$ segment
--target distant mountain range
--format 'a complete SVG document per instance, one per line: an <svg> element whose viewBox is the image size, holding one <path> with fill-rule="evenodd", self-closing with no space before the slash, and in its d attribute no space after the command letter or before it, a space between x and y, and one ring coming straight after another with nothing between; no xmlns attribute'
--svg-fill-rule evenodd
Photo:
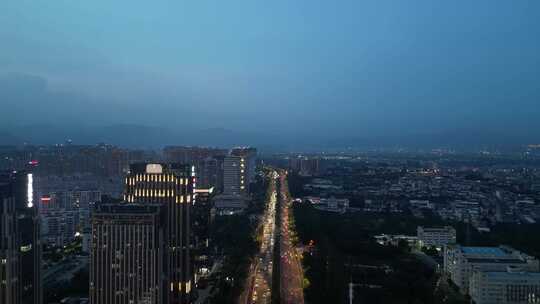
<svg viewBox="0 0 540 304"><path fill-rule="evenodd" d="M406 148L415 149L454 148L460 150L474 150L486 148L511 149L540 141L531 136L508 136L501 134L494 134L475 132L456 131L437 134L424 134L393 136L375 136L328 138L315 135L305 136L290 134L263 134L235 131L222 128L203 129L199 130L187 129L172 129L132 124L120 124L99 127L79 126L32 125L16 128L6 128L0 131L0 145L20 145L24 143L35 144L54 144L63 143L70 139L77 144L88 144L107 143L132 148L157 148L169 145L196 145L229 147L239 145L252 145L268 151L299 151L353 148L357 149L372 148Z"/></svg>
<svg viewBox="0 0 540 304"><path fill-rule="evenodd" d="M347 137L330 139L327 143L327 146L345 147L396 148L400 147L412 149L426 149L445 148L461 150L468 150L491 149L511 150L522 147L530 143L536 142L540 142L540 139L532 134L523 134L519 135L500 133L465 130L454 130L445 132L395 135L371 137L367 136L361 137Z"/></svg>
<svg viewBox="0 0 540 304"><path fill-rule="evenodd" d="M270 137L246 132L239 132L218 128L196 130L190 129L173 129L132 124L119 124L114 125L94 127L84 126L33 125L16 128L6 128L0 131L0 145L19 145L25 143L40 145L51 144L59 144L71 140L77 144L85 144L108 143L131 148L154 148L169 145L190 145L223 146L248 145L269 146L265 141Z"/></svg>
<svg viewBox="0 0 540 304"><path fill-rule="evenodd" d="M442 132L434 130L427 124L424 133L419 133L417 128L408 128L405 124L400 128L392 127L386 133L376 126L372 130L360 130L361 133L353 127L342 131L335 128L324 128L324 122L315 122L312 127L302 120L298 120L300 125L271 132L264 129L255 122L251 128L233 130L225 128L207 128L205 123L220 126L219 121L212 121L207 117L199 120L196 112L190 112L181 106L172 111L161 110L142 99L127 108L124 104L103 100L96 100L80 94L53 90L48 87L46 78L26 74L4 75L0 74L0 102L2 106L0 113L0 145L43 144L65 143L69 138L76 144L85 144L108 143L131 148L155 148L167 145L199 145L228 147L238 145L254 145L262 150L277 151L307 151L338 150L346 148L361 149L390 148L428 149L435 148L454 148L460 150L476 150L486 148L496 148L505 149L540 143L540 132L534 119L525 120L513 119L510 125L505 125L502 121L494 127L500 131L495 131L489 125L475 124L477 130L456 129ZM182 120L182 125L174 119L176 110L186 114L186 121ZM168 114L168 119L157 119L163 114ZM151 120L162 126L149 126ZM120 124L116 121L138 122ZM257 121L257 116L248 118L252 121ZM327 134L321 134L314 130L323 130ZM20 113L19 117L9 113ZM177 105L182 105L182 101L177 101ZM445 130L440 126L435 130ZM248 125L248 119L242 125ZM167 120L171 124L163 124Z"/></svg>

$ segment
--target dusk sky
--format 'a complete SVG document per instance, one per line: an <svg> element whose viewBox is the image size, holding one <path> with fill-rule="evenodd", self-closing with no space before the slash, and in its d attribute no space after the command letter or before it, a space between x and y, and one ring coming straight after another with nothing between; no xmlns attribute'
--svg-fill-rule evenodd
<svg viewBox="0 0 540 304"><path fill-rule="evenodd" d="M174 128L203 129L220 128L270 133L293 131L298 134L345 135L349 136L392 135L461 130L540 135L540 1L529 0L419 1L352 0L190 1L7 0L0 3L0 127L41 123L64 125L102 125L125 123Z"/></svg>

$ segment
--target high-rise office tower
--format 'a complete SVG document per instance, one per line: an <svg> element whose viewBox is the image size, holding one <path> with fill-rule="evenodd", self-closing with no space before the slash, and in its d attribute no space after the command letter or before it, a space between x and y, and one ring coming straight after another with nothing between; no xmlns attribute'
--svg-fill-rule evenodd
<svg viewBox="0 0 540 304"><path fill-rule="evenodd" d="M245 193L245 182L242 178L241 157L237 156L228 156L224 158L223 167L223 193L227 195L240 195Z"/></svg>
<svg viewBox="0 0 540 304"><path fill-rule="evenodd" d="M256 158L257 154L257 149L250 147L239 147L231 149L231 156L235 156L240 157L240 178L241 188L242 192L248 192L249 188L249 184L255 181Z"/></svg>
<svg viewBox="0 0 540 304"><path fill-rule="evenodd" d="M39 235L39 220L36 203L34 205L34 179L32 173L24 172L10 172L0 173L0 303L19 304L42 304L41 259L41 243Z"/></svg>
<svg viewBox="0 0 540 304"><path fill-rule="evenodd" d="M92 304L140 303L151 304L159 304L164 303L164 293L167 287L164 280L163 256L164 244L164 224L166 220L162 206L154 204L106 204L98 206L92 218L92 234L90 284L90 300Z"/></svg>
<svg viewBox="0 0 540 304"><path fill-rule="evenodd" d="M195 193L196 197L196 201L193 206L191 214L192 222L193 248L193 262L194 282L196 282L200 276L207 274L212 265L211 261L209 257L215 248L210 243L212 216L212 212L213 202L212 204L213 189L204 189L198 188Z"/></svg>
<svg viewBox="0 0 540 304"><path fill-rule="evenodd" d="M164 265L167 288L165 294L166 304L182 304L190 302L192 286L192 269L190 252L191 240L191 228L190 209L194 199L195 177L195 170L194 166L178 164L150 164L143 163L131 165L129 173L126 178L124 199L127 203L158 204L164 206L166 217L164 234L166 245Z"/></svg>

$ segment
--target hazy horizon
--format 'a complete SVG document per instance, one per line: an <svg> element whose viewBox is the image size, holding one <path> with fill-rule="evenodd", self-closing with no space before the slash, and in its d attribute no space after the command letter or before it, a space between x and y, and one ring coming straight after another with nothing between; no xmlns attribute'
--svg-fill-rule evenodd
<svg viewBox="0 0 540 304"><path fill-rule="evenodd" d="M121 137L123 131L114 131L112 135L90 134L111 130L136 128L168 130L153 140L133 138L149 145L177 138L195 142L213 130L217 141L265 142L269 145L294 143L351 145L363 140L387 142L438 141L432 144L524 144L540 141L540 3L531 1L417 1L414 6L407 2L345 0L337 3L321 1L237 1L233 2L203 1L193 2L161 1L149 3L138 1L59 1L40 3L33 1L5 1L0 7L4 13L0 21L0 103L0 141L24 141L38 137L42 125L40 140L53 143L69 135L80 136L82 142Z"/></svg>

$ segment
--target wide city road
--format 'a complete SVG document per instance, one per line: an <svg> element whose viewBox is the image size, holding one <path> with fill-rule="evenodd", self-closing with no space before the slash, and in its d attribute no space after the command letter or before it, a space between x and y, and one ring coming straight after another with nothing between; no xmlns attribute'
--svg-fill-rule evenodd
<svg viewBox="0 0 540 304"><path fill-rule="evenodd" d="M262 238L259 251L255 257L250 268L250 272L248 276L246 287L239 300L239 304L267 304L271 303L272 278L273 272L273 259L274 243L276 227L275 221L276 217L277 191L276 183L277 173L273 170L269 179L269 195L267 199L267 205L264 212L261 223L263 226Z"/></svg>
<svg viewBox="0 0 540 304"><path fill-rule="evenodd" d="M281 233L280 242L280 304L304 304L303 289L303 272L301 262L301 254L291 242L291 235L295 233L290 226L289 218L292 201L289 192L286 171L280 172L280 190L279 188L280 202L281 220L279 224Z"/></svg>

